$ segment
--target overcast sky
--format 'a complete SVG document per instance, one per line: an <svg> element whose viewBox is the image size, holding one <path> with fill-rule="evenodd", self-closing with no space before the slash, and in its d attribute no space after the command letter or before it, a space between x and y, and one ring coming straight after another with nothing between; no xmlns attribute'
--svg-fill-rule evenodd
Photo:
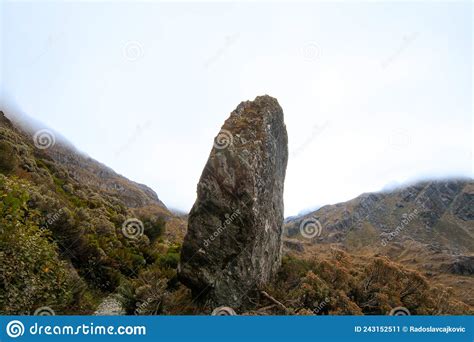
<svg viewBox="0 0 474 342"><path fill-rule="evenodd" d="M36 3L4 1L1 13L1 78L4 100L65 136L78 148L129 178L152 187L169 207L189 211L195 199L197 183L216 134L231 111L242 101L264 94L276 97L284 110L289 139L290 154L285 185L285 215L293 215L305 209L350 199L364 192L379 190L388 185L424 178L463 176L473 177L472 66L472 3L434 3L362 4L334 3L242 3L238 4L158 3Z"/></svg>

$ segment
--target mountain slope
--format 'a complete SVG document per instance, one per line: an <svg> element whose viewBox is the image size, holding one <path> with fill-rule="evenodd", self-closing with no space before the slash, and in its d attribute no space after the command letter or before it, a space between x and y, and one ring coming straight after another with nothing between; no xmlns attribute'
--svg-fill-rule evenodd
<svg viewBox="0 0 474 342"><path fill-rule="evenodd" d="M132 182L92 159L85 156L66 144L57 142L53 145L54 137L48 130L41 138L17 127L0 112L0 205L1 223L0 242L1 246L0 313L31 313L39 307L48 306L59 312L87 313L92 311L99 300L144 270L156 265L160 258L168 257L167 252L184 234L184 221L169 211L152 190L143 185ZM32 281L44 285L31 293L32 289L29 285ZM51 283L51 277L62 280L57 284ZM20 273L20 265L29 265ZM32 244L29 250L24 250L27 244ZM18 274L23 274L24 278L19 279Z"/></svg>
<svg viewBox="0 0 474 342"><path fill-rule="evenodd" d="M409 239L422 243L432 250L443 250L455 254L470 253L474 252L474 182L466 180L452 180L420 183L393 192L364 194L348 202L325 206L315 211L300 217L289 219L286 223L287 236L293 236L299 234L299 225L302 221L310 219L317 219L322 227L321 233L314 237L321 242L343 243L350 246L352 237L357 236L357 240L362 243L363 237L367 240L367 244L387 245L391 241L399 243Z"/></svg>
<svg viewBox="0 0 474 342"><path fill-rule="evenodd" d="M328 249L336 247L345 251L357 258L372 258L383 256L422 273L433 283L439 283L453 288L455 297L474 306L474 297L471 290L474 286L474 182L470 180L447 180L441 181L423 182L389 192L364 194L348 202L325 206L315 211L302 216L288 219L285 226L287 238L285 245L288 250L303 255L326 254ZM308 235L305 231L305 224L312 234Z"/></svg>
<svg viewBox="0 0 474 342"><path fill-rule="evenodd" d="M171 213L148 187L130 181L64 143L49 144L49 139L35 140L35 132L17 126L0 113L0 314L31 314L38 310L52 310L57 314L88 314L96 311L100 313L111 306L125 310L127 314L210 314L214 308L195 306L189 289L180 283L176 275L187 217ZM386 314L398 306L404 306L414 314L468 314L474 312L472 264L473 206L473 181L459 180L418 184L390 193L366 194L348 202L322 208L302 217L288 219L286 223L287 237L285 243L286 256L276 278L265 288L256 287L256 292L262 295L251 305L238 314ZM309 223L309 230L302 234L300 228L302 222ZM281 304L276 306L272 296Z"/></svg>
<svg viewBox="0 0 474 342"><path fill-rule="evenodd" d="M57 143L53 132L45 131L36 138L32 136L36 133L30 129L18 128L0 112L0 125L3 129L2 134L2 140L16 146L19 153L19 167L28 172L38 172L37 165L28 162L36 158L49 162L56 168L58 173L73 184L79 184L86 186L97 192L99 191L108 196L118 199L123 205L133 208L151 205L164 208L163 212L167 211L166 207L158 198L155 192L146 186L129 180L118 174L108 167L83 154L67 143ZM44 146L38 147L34 146L35 143Z"/></svg>

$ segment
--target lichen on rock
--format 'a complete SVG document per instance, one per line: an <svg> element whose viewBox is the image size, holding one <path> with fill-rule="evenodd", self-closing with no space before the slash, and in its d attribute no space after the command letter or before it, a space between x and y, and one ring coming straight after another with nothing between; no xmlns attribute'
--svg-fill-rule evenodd
<svg viewBox="0 0 474 342"><path fill-rule="evenodd" d="M210 155L197 186L197 199L189 215L187 235L184 240L179 268L179 279L191 289L196 302L205 303L211 306L225 305L237 308L243 305L252 295L254 290L268 282L280 267L281 259L283 223L284 216L283 191L288 155L288 139L282 110L276 99L269 96L261 96L252 101L242 102L231 114L216 137Z"/></svg>

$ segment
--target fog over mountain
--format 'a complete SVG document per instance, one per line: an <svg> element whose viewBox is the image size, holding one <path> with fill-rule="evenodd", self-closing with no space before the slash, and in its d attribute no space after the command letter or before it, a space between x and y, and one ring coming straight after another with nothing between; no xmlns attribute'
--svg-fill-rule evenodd
<svg viewBox="0 0 474 342"><path fill-rule="evenodd" d="M123 4L54 3L44 4L5 2L2 6L2 109L8 114L22 112L70 140L79 150L104 163L123 175L154 188L168 207L188 212L196 196L196 185L210 149L209 136L214 136L222 121L240 101L265 94L276 97L284 110L289 138L289 159L285 190L285 216L292 216L303 210L349 200L364 192L378 191L395 182L402 185L425 179L473 176L472 141L471 28L469 3L447 4L443 3L359 4L358 11L350 4L309 3L249 4L173 4L169 3ZM23 29L26 21L31 30Z"/></svg>

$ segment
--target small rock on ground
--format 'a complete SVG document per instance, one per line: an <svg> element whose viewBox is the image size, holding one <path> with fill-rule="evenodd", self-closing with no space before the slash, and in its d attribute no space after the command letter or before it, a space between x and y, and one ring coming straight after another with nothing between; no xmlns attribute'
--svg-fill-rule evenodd
<svg viewBox="0 0 474 342"><path fill-rule="evenodd" d="M98 307L96 311L95 310L94 315L101 316L106 316L125 315L126 313L119 299L115 295L111 295L104 299Z"/></svg>

